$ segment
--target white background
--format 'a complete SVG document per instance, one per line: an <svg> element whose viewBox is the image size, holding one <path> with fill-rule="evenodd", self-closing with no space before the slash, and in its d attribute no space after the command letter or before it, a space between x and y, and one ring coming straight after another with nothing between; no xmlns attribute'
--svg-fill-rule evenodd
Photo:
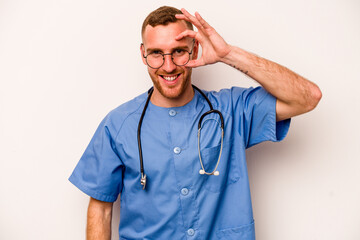
<svg viewBox="0 0 360 240"><path fill-rule="evenodd" d="M360 142L359 135L360 99L359 95L360 67L360 2L356 0L291 1L287 0L227 1L190 0L174 1L156 1L32 0L0 0L0 239L8 240L17 239L63 239L72 240L85 238L86 209L89 199L67 180L98 125L107 112L147 90L152 85L145 67L141 61L139 50L141 23L148 13L158 7L166 4L187 8L192 14L197 10L230 43L284 65L319 85L323 93L323 97L317 109L310 113L293 119L290 131L286 139L280 143L263 143L247 151L257 239L264 240L301 240L305 239L350 240L360 240ZM239 72L223 64L211 65L193 70L193 82L203 89L218 89L235 85L248 86L257 84ZM113 239L117 239L118 203L115 207Z"/></svg>

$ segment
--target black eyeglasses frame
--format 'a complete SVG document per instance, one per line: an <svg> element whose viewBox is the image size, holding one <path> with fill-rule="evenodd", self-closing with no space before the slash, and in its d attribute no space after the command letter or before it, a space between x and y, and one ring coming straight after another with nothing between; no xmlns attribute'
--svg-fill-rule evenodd
<svg viewBox="0 0 360 240"><path fill-rule="evenodd" d="M143 53L143 57L144 57L147 64L150 68L154 69L158 69L162 67L164 65L165 61L165 55L171 55L171 59L173 63L177 66L184 66L190 61L190 57L193 52L193 50L195 43L195 38L193 41L193 45L190 52L186 50L183 50L189 53L189 57L188 61L184 64L183 65L179 65L175 63L172 56L173 52L171 53L159 53L162 55L163 59L163 63L159 67L155 68L150 65L147 60L147 57L151 54L153 53L149 53L149 54L145 56ZM145 44L141 43L141 46L144 47L144 45Z"/></svg>

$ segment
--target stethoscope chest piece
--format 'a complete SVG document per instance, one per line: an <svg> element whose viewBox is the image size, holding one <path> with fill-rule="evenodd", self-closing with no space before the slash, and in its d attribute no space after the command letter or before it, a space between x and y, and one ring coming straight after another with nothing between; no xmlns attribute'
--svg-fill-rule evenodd
<svg viewBox="0 0 360 240"><path fill-rule="evenodd" d="M146 174L142 174L141 179L141 184L143 187L143 191L145 189L146 185Z"/></svg>

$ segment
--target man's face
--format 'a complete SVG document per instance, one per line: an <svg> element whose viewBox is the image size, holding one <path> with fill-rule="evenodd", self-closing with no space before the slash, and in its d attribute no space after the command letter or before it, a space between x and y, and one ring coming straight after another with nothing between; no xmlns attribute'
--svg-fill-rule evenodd
<svg viewBox="0 0 360 240"><path fill-rule="evenodd" d="M165 62L160 68L156 69L150 68L148 65L148 71L154 85L154 90L153 99L168 101L185 101L191 95L190 101L193 95L193 91L191 85L191 75L192 69L185 66L176 66L171 59L171 55L165 55ZM147 25L143 34L143 45L141 49L142 58L145 65L147 60L142 56L146 56L154 51L159 51L165 54L170 53L180 48L184 49L190 52L193 45L193 39L185 38L178 41L174 38L182 32L188 29L184 21L178 21L167 25L159 25L154 27ZM197 56L197 44L195 44L193 52L189 57L194 60Z"/></svg>

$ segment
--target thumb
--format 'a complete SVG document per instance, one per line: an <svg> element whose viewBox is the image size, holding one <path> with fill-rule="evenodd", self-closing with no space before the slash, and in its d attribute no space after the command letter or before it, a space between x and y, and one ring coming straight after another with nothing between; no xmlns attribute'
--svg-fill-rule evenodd
<svg viewBox="0 0 360 240"><path fill-rule="evenodd" d="M197 67L204 66L205 64L202 58L194 60L190 60L186 65L186 67L196 68Z"/></svg>

